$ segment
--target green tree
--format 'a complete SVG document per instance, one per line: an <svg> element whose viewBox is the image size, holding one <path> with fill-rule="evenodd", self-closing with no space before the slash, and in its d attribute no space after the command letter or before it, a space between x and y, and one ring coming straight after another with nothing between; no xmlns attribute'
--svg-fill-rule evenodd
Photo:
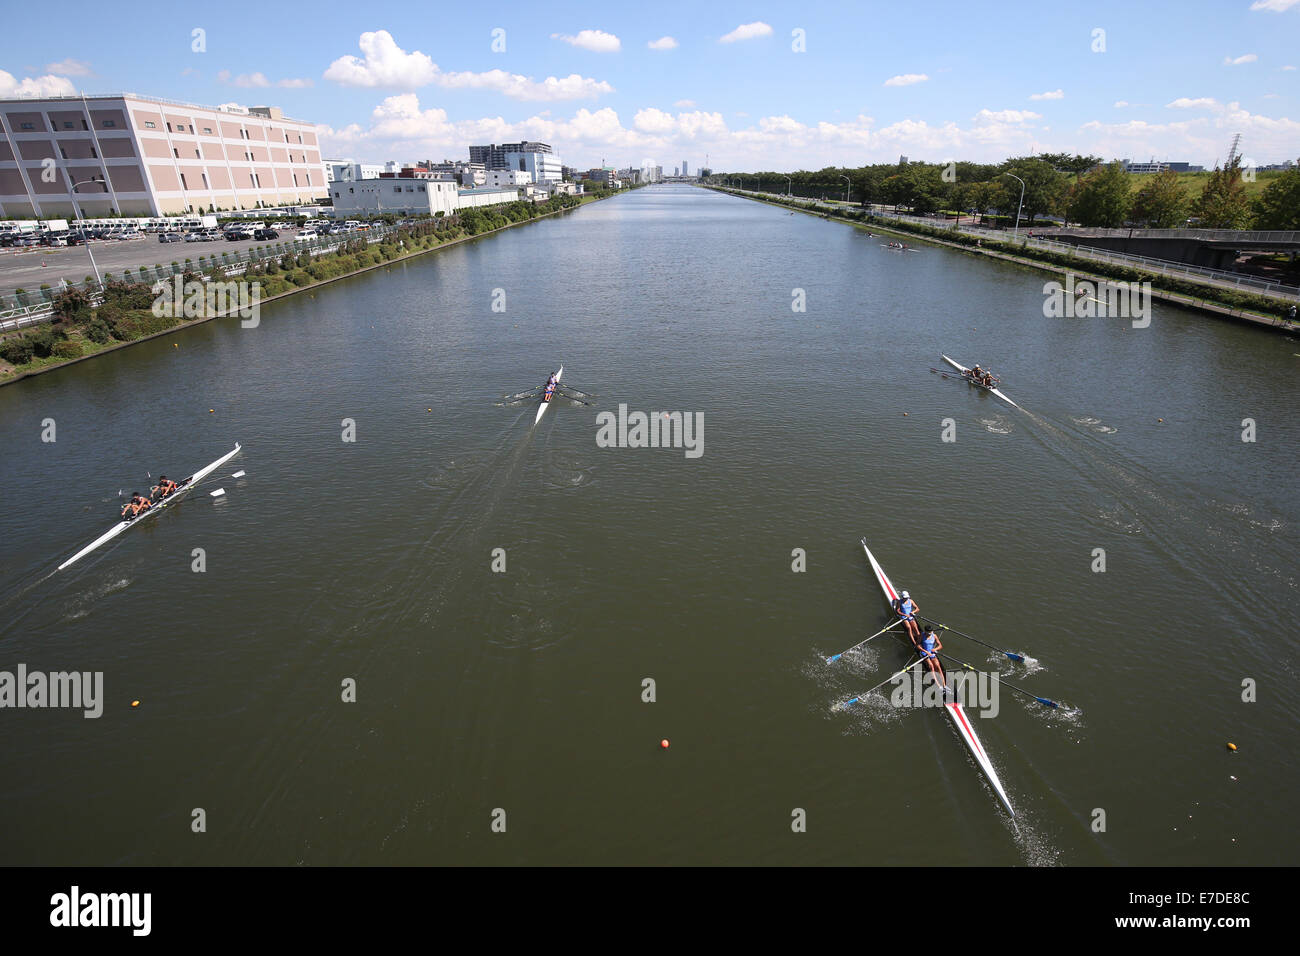
<svg viewBox="0 0 1300 956"><path fill-rule="evenodd" d="M1115 162L1097 169L1083 177L1072 189L1067 214L1082 225L1113 228L1120 226L1127 220L1131 201L1128 175L1120 163Z"/></svg>
<svg viewBox="0 0 1300 956"><path fill-rule="evenodd" d="M1251 213L1250 206L1241 177L1241 160L1237 156L1229 166L1222 168L1216 167L1210 176L1195 206L1195 212L1202 228L1241 229L1249 224Z"/></svg>
<svg viewBox="0 0 1300 956"><path fill-rule="evenodd" d="M1068 177L1037 157L1024 157L1009 160L1002 169L1024 180L1024 194L1022 215L1027 216L1031 224L1038 214L1062 212L1067 194ZM1019 183L1007 178L1009 198L1008 203L1000 211L1010 216L1015 217L1020 198Z"/></svg>
<svg viewBox="0 0 1300 956"><path fill-rule="evenodd" d="M1254 203L1255 227L1261 229L1295 230L1300 228L1300 166L1286 171L1272 183L1257 198Z"/></svg>
<svg viewBox="0 0 1300 956"><path fill-rule="evenodd" d="M1188 197L1177 172L1167 169L1157 174L1147 176L1144 183L1134 197L1131 215L1134 220L1143 222L1150 228L1173 228L1184 224L1189 206Z"/></svg>

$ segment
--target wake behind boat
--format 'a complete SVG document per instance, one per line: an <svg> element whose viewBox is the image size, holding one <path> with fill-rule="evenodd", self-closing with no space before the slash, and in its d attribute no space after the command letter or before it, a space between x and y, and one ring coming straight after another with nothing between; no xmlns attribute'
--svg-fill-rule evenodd
<svg viewBox="0 0 1300 956"><path fill-rule="evenodd" d="M991 393L1014 407L1021 408L1015 402L999 390L997 380L993 379L992 385L976 379L975 373L946 355L941 355L943 361L959 371L968 383Z"/></svg>
<svg viewBox="0 0 1300 956"><path fill-rule="evenodd" d="M157 501L142 499L150 502L148 506L126 517L88 545L59 565L57 570L62 571L95 550L146 518L170 506L182 497L210 473L234 456L242 449L238 442L233 450L181 482L175 483L173 490Z"/></svg>

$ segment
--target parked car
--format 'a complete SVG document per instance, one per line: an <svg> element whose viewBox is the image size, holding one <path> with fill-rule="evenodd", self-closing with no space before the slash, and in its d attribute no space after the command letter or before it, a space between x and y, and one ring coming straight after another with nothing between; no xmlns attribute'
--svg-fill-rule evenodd
<svg viewBox="0 0 1300 956"><path fill-rule="evenodd" d="M41 237L40 243L46 247L67 246L67 237L60 233L48 233Z"/></svg>
<svg viewBox="0 0 1300 956"><path fill-rule="evenodd" d="M226 229L224 237L227 241L236 241L245 240L253 238L252 234L241 228Z"/></svg>
<svg viewBox="0 0 1300 956"><path fill-rule="evenodd" d="M193 231L184 235L184 242L200 242L205 241L205 235L199 231Z"/></svg>
<svg viewBox="0 0 1300 956"><path fill-rule="evenodd" d="M125 230L118 234L117 238L121 240L131 240L143 238L143 234L137 230L131 229L129 230Z"/></svg>
<svg viewBox="0 0 1300 956"><path fill-rule="evenodd" d="M213 228L202 231L202 241L220 241L223 237L222 232L218 229Z"/></svg>
<svg viewBox="0 0 1300 956"><path fill-rule="evenodd" d="M309 240L319 238L320 234L316 231L312 229L308 229L299 233L295 238L298 240Z"/></svg>
<svg viewBox="0 0 1300 956"><path fill-rule="evenodd" d="M275 239L279 238L279 232L273 228L263 228L255 231L252 238L256 240L263 241Z"/></svg>
<svg viewBox="0 0 1300 956"><path fill-rule="evenodd" d="M171 232L164 232L158 234L158 241L161 243L168 243L182 241L182 234Z"/></svg>

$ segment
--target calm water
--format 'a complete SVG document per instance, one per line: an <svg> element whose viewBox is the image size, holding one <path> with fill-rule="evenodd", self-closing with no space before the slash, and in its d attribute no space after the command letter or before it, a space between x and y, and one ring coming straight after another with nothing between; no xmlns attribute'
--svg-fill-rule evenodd
<svg viewBox="0 0 1300 956"><path fill-rule="evenodd" d="M647 189L265 307L260 328L222 321L0 390L5 499L0 508L0 670L103 670L107 703L98 721L69 710L0 710L0 815L9 820L1 863L244 863L1277 864L1293 862L1297 653L1297 341L1157 306L1149 330L1119 320L1043 318L1042 275L933 248L900 254L847 227L684 186ZM1019 815L1013 827L942 715L870 701L846 714L832 708L907 663L901 641L889 634L832 668L822 660L879 628L887 614L858 542L864 534L887 571L940 621L1038 660L1004 672L1012 682L1080 709L1056 714L1004 690L999 716L976 723ZM190 498L59 575L48 572L112 523L119 490L147 489L146 472L187 475L240 441L245 449ZM634 410L703 412L705 451L598 448L596 414L623 403ZM500 408L501 395L534 385L563 362L566 382L598 394L597 408L554 407L533 430L534 407ZM942 353L994 365L1025 414L930 370ZM995 668L1000 655L952 636L945 644L966 661ZM207 834L189 832L195 807L207 811ZM807 811L807 833L790 832L793 809ZM1258 441L1241 442L1242 419L1257 421ZM357 681L357 703L339 702L346 678ZM57 422L57 443L39 441L45 418ZM206 550L207 572L190 571L193 548ZM657 703L641 702L642 679L656 681ZM807 572L791 572L793 549L807 551ZM357 442L341 442L342 420L356 420ZM1106 549L1107 572L1090 571L1095 548ZM506 833L490 832L494 808L506 812ZM1257 682L1258 702L1241 701L1244 679ZM807 312L791 311L793 289L805 290ZM939 440L949 417L958 441Z"/></svg>

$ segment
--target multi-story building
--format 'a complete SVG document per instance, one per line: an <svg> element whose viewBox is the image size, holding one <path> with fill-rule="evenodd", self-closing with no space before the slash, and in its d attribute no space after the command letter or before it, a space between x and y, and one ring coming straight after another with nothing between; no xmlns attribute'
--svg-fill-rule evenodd
<svg viewBox="0 0 1300 956"><path fill-rule="evenodd" d="M532 141L514 143L469 146L471 163L482 163L486 169L506 169L530 172L533 182L538 183L559 181L563 179L563 165L548 144Z"/></svg>
<svg viewBox="0 0 1300 956"><path fill-rule="evenodd" d="M490 169L485 171L484 181L483 185L491 188L518 187L534 183L531 172L508 169Z"/></svg>
<svg viewBox="0 0 1300 956"><path fill-rule="evenodd" d="M596 185L605 188L612 188L617 177L615 170L608 168L592 168L586 174L586 179Z"/></svg>
<svg viewBox="0 0 1300 956"><path fill-rule="evenodd" d="M343 160L324 160L328 183L347 181L356 181L364 179L378 178L385 169L385 164L374 164L358 163L348 159Z"/></svg>
<svg viewBox="0 0 1300 956"><path fill-rule="evenodd" d="M686 177L689 175L688 170L688 165L687 161L683 160L681 164L681 176Z"/></svg>
<svg viewBox="0 0 1300 956"><path fill-rule="evenodd" d="M0 99L0 217L152 216L309 203L327 193L327 177L313 123L285 118L277 107L201 106L127 93L119 95Z"/></svg>

